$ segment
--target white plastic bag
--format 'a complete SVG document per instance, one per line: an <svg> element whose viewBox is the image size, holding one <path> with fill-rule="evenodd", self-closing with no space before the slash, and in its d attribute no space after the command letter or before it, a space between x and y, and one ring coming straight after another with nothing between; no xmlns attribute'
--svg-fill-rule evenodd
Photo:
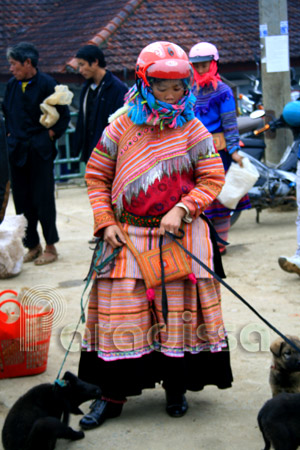
<svg viewBox="0 0 300 450"><path fill-rule="evenodd" d="M226 174L225 179L225 183L217 199L225 206L230 209L235 209L237 205L240 200L253 186L259 177L259 173L254 165L250 161L248 158L244 157L242 161L243 161L243 167L240 167L239 164L233 162L230 166Z"/></svg>
<svg viewBox="0 0 300 450"><path fill-rule="evenodd" d="M27 225L27 221L24 215L18 215L10 216L6 215L0 227L0 279L10 278L17 275L21 272L23 263L24 249L22 242L22 239L25 234L25 229Z"/></svg>

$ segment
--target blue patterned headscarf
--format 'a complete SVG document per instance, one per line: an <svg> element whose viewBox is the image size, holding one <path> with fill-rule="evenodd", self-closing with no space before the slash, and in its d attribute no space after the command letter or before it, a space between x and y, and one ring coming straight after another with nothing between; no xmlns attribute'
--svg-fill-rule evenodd
<svg viewBox="0 0 300 450"><path fill-rule="evenodd" d="M185 94L179 101L178 103L174 105L160 101L155 98L151 87L146 86L143 80L138 80L136 84L131 88L125 98L125 104L127 104L129 108L127 114L134 123L139 125L147 123L158 125L162 129L167 125L168 127L173 128L181 127L185 123L191 120L195 117L193 109L196 98L192 93L188 87L188 84L186 80L182 80L186 89Z"/></svg>

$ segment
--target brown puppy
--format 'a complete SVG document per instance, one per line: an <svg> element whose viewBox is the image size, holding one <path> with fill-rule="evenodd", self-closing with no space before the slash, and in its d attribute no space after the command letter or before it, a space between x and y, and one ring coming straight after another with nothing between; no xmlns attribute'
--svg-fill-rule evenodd
<svg viewBox="0 0 300 450"><path fill-rule="evenodd" d="M281 338L278 338L269 346L273 356L273 363L271 367L269 379L271 389L273 397L282 392L295 393L300 393L300 352L297 351ZM294 336L287 336L296 346L300 348L300 339Z"/></svg>

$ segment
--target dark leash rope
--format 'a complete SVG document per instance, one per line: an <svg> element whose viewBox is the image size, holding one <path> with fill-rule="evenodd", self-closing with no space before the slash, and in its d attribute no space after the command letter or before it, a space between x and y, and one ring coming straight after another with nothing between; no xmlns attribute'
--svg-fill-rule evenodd
<svg viewBox="0 0 300 450"><path fill-rule="evenodd" d="M250 304L237 292L229 285L216 273L207 266L200 260L182 245L178 240L182 238L181 236L177 236L167 231L166 233L172 240L176 242L176 244L184 250L187 255L188 255L201 266L218 281L224 286L234 295L240 300L257 316L271 329L293 348L300 353L300 348L295 345L293 341L292 341L283 334L274 326L267 320ZM162 260L162 256L161 256L162 278L164 274L164 272ZM162 287L164 284L162 282Z"/></svg>
<svg viewBox="0 0 300 450"><path fill-rule="evenodd" d="M85 309L88 302L88 297L84 303L83 301L84 295L93 277L94 273L98 276L103 273L103 269L110 264L110 268L106 271L111 271L111 265L113 261L122 249L122 247L117 248L103 261L104 250L103 252L104 240L98 239L96 243L88 273L85 279L86 283L81 298L81 314L72 337L55 381L55 383L60 385L64 382L59 379L63 367L69 353L79 327L81 323L85 323ZM240 300L272 330L277 334L293 348L300 353L300 349L295 344L255 310L248 302L221 278L221 276L225 277L222 266L220 263L221 258L216 243L216 239L213 240L213 244L214 252L217 253L217 259L216 261L219 266L219 271L220 275L213 271L194 255L185 248L178 240L183 238L184 234L184 230L179 230L181 236L177 236L171 233L166 231L166 234L188 255L201 266L224 286L234 295ZM160 251L160 257L162 280L162 306L164 321L167 323L168 308L165 281L165 275L162 251ZM159 243L160 250L161 250L163 240L163 236L160 236ZM211 229L210 223L206 219L212 233L213 231L216 238L216 236L214 229ZM223 244L227 244L226 242L217 237Z"/></svg>

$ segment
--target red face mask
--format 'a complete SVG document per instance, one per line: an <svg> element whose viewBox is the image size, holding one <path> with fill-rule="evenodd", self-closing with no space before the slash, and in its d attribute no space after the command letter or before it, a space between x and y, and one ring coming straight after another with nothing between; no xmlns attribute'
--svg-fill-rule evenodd
<svg viewBox="0 0 300 450"><path fill-rule="evenodd" d="M212 60L210 64L209 71L201 75L197 72L195 68L193 68L194 70L194 81L197 85L197 88L201 87L208 86L212 83L213 88L216 89L218 81L221 81L221 79L218 73L217 74L218 69L217 64L215 60Z"/></svg>

